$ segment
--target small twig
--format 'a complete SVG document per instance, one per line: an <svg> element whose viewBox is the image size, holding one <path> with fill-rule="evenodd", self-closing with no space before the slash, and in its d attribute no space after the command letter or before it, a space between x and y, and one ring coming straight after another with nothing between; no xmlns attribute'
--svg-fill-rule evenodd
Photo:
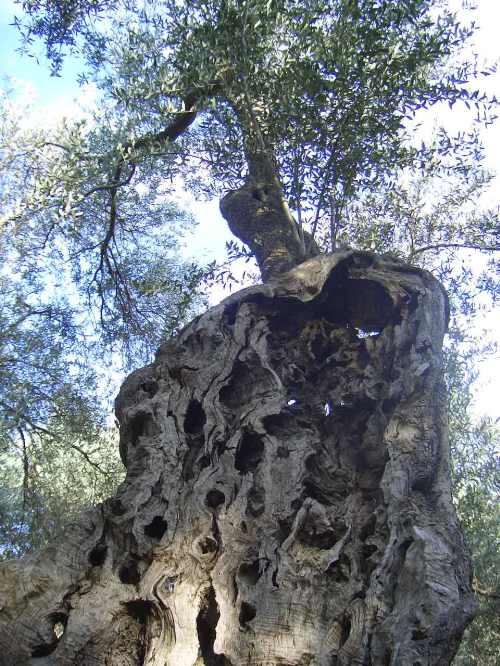
<svg viewBox="0 0 500 666"><path fill-rule="evenodd" d="M430 250L447 249L470 249L482 251L500 251L500 245L493 246L483 245L472 243L438 243L436 244L430 245L418 248L412 253L412 257L422 253Z"/></svg>
<svg viewBox="0 0 500 666"><path fill-rule="evenodd" d="M71 444L70 447L75 450L93 467L102 475L108 477L109 475L108 473L101 469L99 465L93 461L89 456L82 448L75 444Z"/></svg>
<svg viewBox="0 0 500 666"><path fill-rule="evenodd" d="M26 509L27 501L29 478L29 463L25 436L22 428L18 426L17 429L20 435L22 443L23 461L23 501L22 505L23 517L24 522L24 514Z"/></svg>

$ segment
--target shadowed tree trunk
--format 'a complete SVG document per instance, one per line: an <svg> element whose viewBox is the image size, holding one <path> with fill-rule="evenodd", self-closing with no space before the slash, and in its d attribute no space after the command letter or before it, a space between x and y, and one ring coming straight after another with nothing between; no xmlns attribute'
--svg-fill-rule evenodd
<svg viewBox="0 0 500 666"><path fill-rule="evenodd" d="M264 285L245 289L198 318L160 349L154 364L130 374L115 402L127 475L116 496L81 517L60 542L41 552L0 566L0 654L1 664L50 664L190 666L331 666L335 665L420 666L449 664L473 609L469 564L451 501L441 347L447 316L446 296L431 274L369 253L349 251L310 259Z"/></svg>

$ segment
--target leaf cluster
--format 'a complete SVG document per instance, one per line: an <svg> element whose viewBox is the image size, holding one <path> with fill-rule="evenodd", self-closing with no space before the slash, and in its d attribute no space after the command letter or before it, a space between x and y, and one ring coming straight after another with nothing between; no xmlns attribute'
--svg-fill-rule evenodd
<svg viewBox="0 0 500 666"><path fill-rule="evenodd" d="M25 3L27 14L22 22L27 40L42 38L56 67L67 47L75 50L88 61L85 77L97 83L132 138L150 137L148 151L154 153L153 139L185 111L187 97L198 116L188 135L178 138L178 163L189 186L210 196L241 184L251 154L266 152L277 168L286 197L299 222L316 234L321 224L341 215L344 208L361 191L378 185L399 165L415 166L427 160L444 169L468 169L477 155L478 139L475 133L452 138L443 131L440 142L415 148L409 140L409 128L417 113L440 103L473 107L479 121L492 122L497 102L471 87L478 74L489 75L495 68L480 69L476 61L456 57L474 30L473 25L462 25L444 5L430 0L406 0L396 3L379 0L243 0L192 0L146 0L141 3L74 2L65 1L48 11L44 5ZM445 158L451 154L457 158L452 164Z"/></svg>

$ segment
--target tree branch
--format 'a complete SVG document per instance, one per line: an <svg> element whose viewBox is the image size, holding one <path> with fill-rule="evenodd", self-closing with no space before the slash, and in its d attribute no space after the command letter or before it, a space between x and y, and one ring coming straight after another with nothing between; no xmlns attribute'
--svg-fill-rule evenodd
<svg viewBox="0 0 500 666"><path fill-rule="evenodd" d="M82 448L75 444L71 444L70 447L75 450L85 459L87 463L93 467L103 476L108 477L109 475L105 471L101 469L99 465L93 461L89 456Z"/></svg>
<svg viewBox="0 0 500 666"><path fill-rule="evenodd" d="M93 187L82 195L82 198L86 198L91 195L97 192L102 191L115 191L121 187L129 184L135 172L136 168L136 164L131 163L132 168L128 176L124 179L118 182L114 182L110 184L105 184ZM121 163L115 171L115 175L120 168L119 175L121 175Z"/></svg>
<svg viewBox="0 0 500 666"><path fill-rule="evenodd" d="M475 594L490 599L500 599L500 593L495 590L491 590L482 588L478 585L476 581L474 581L473 588Z"/></svg>
<svg viewBox="0 0 500 666"><path fill-rule="evenodd" d="M28 458L26 441L25 437L24 432L20 426L18 426L17 429L21 438L22 443L23 461L23 502L22 506L23 514L23 520L26 508L27 502L28 489L29 473L29 462Z"/></svg>
<svg viewBox="0 0 500 666"><path fill-rule="evenodd" d="M49 430L40 425L35 423L31 418L24 413L20 412L10 405L2 400L0 400L0 404L6 411L10 415L15 417L16 421L20 419L30 426L34 430L38 431L50 436L54 439L57 439L57 435ZM20 427L18 423L15 424L18 430Z"/></svg>
<svg viewBox="0 0 500 666"><path fill-rule="evenodd" d="M168 142L173 142L189 128L196 118L197 112L196 104L203 94L212 94L219 89L221 83L213 83L205 89L192 91L186 95L183 102L184 109L173 122L162 131L139 138L125 144L122 155L116 166L110 183L94 187L84 194L84 198L100 191L107 191L109 195L109 220L106 233L100 244L100 260L91 282L97 284L99 295L101 299L101 321L103 320L104 302L104 295L98 279L99 274L103 275L106 267L115 283L116 293L119 300L123 300L123 305L131 303L131 298L127 288L126 282L121 275L114 257L109 257L110 244L115 235L118 211L117 204L117 193L120 188L129 184L133 177L137 166L134 160L134 152L143 149L152 149L156 146L161 146ZM131 164L131 169L127 177L122 179L122 171L126 164Z"/></svg>
<svg viewBox="0 0 500 666"><path fill-rule="evenodd" d="M411 256L412 258L417 255L431 250L448 249L470 249L482 251L500 251L500 245L495 245L491 246L472 243L436 243L436 244L425 246L417 249L412 252Z"/></svg>

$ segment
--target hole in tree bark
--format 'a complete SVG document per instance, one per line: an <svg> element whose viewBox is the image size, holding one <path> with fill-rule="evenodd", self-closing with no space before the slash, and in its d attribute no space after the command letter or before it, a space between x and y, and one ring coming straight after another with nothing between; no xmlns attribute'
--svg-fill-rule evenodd
<svg viewBox="0 0 500 666"><path fill-rule="evenodd" d="M226 449L226 442L223 440L216 440L213 449L215 454L220 458Z"/></svg>
<svg viewBox="0 0 500 666"><path fill-rule="evenodd" d="M284 542L291 532L293 521L292 517L288 517L283 519L278 519L278 528L275 532L275 537L280 545Z"/></svg>
<svg viewBox="0 0 500 666"><path fill-rule="evenodd" d="M235 361L228 384L221 388L219 395L221 405L231 412L247 407L252 400L276 390L276 382L274 378L268 370L262 367L260 359L256 354L252 354L247 358L245 363L239 360Z"/></svg>
<svg viewBox="0 0 500 666"><path fill-rule="evenodd" d="M272 583L273 587L278 588L280 587L278 583L277 576L278 578L278 569L276 569L273 571L272 578Z"/></svg>
<svg viewBox="0 0 500 666"><path fill-rule="evenodd" d="M136 562L130 560L120 567L119 574L119 578L122 583L128 585L135 585L139 583L140 579L140 575L137 564Z"/></svg>
<svg viewBox="0 0 500 666"><path fill-rule="evenodd" d="M44 657L49 655L57 648L58 640L53 641L53 642L45 644L40 644L34 647L31 653L31 658L39 658Z"/></svg>
<svg viewBox="0 0 500 666"><path fill-rule="evenodd" d="M427 632L423 629L421 628L417 628L412 631L412 640L417 641L423 640L427 638L428 636Z"/></svg>
<svg viewBox="0 0 500 666"><path fill-rule="evenodd" d="M359 339L363 339L369 337L376 337L380 334L381 330L381 329L378 328L366 330L362 328L357 328L359 329L355 329L356 334Z"/></svg>
<svg viewBox="0 0 500 666"><path fill-rule="evenodd" d="M335 562L331 563L326 570L326 574L328 575L329 579L336 583L341 583L348 582L350 577L351 569L350 561L346 555L342 554L339 559Z"/></svg>
<svg viewBox="0 0 500 666"><path fill-rule="evenodd" d="M367 558L371 557L371 555L377 551L377 546L370 544L364 544L362 547L362 551L363 557Z"/></svg>
<svg viewBox="0 0 500 666"><path fill-rule="evenodd" d="M199 550L202 555L205 555L216 552L218 548L218 543L214 538L210 537L205 537L200 540L197 545Z"/></svg>
<svg viewBox="0 0 500 666"><path fill-rule="evenodd" d="M102 566L104 564L107 554L107 547L104 543L99 543L93 548L89 554L88 559L90 564L94 567Z"/></svg>
<svg viewBox="0 0 500 666"><path fill-rule="evenodd" d="M151 398L157 393L158 389L158 385L156 381L152 380L147 380L140 385L140 389L142 390Z"/></svg>
<svg viewBox="0 0 500 666"><path fill-rule="evenodd" d="M126 513L126 509L121 500L113 498L109 502L110 509L113 514L118 516Z"/></svg>
<svg viewBox="0 0 500 666"><path fill-rule="evenodd" d="M235 468L242 474L249 472L254 472L261 461L264 449L264 443L259 435L251 431L245 430L236 450L235 459Z"/></svg>
<svg viewBox="0 0 500 666"><path fill-rule="evenodd" d="M225 502L225 494L217 489L213 489L208 492L205 500L205 504L210 508L216 508Z"/></svg>
<svg viewBox="0 0 500 666"><path fill-rule="evenodd" d="M250 563L245 562L241 564L238 571L238 575L241 580L249 585L255 585L258 581L261 575L260 568L260 561L257 559Z"/></svg>
<svg viewBox="0 0 500 666"><path fill-rule="evenodd" d="M402 542L399 546L399 552L403 560L405 559L407 551L413 542L413 538L409 538Z"/></svg>
<svg viewBox="0 0 500 666"><path fill-rule="evenodd" d="M346 643L349 637L351 630L351 618L345 615L341 622L342 631L339 643L340 648Z"/></svg>
<svg viewBox="0 0 500 666"><path fill-rule="evenodd" d="M143 528L146 535L152 538L157 539L161 539L168 527L167 522L160 516L154 516L153 520Z"/></svg>
<svg viewBox="0 0 500 666"><path fill-rule="evenodd" d="M250 490L247 496L247 504L246 513L251 516L256 518L260 516L265 510L265 490L263 487L254 485Z"/></svg>
<svg viewBox="0 0 500 666"><path fill-rule="evenodd" d="M164 579L162 585L163 590L164 590L169 594L170 594L174 591L177 579L177 576L169 576Z"/></svg>
<svg viewBox="0 0 500 666"><path fill-rule="evenodd" d="M245 627L247 623L253 620L256 616L256 611L255 607L250 604L246 602L242 602L239 615L239 620L240 626Z"/></svg>
<svg viewBox="0 0 500 666"><path fill-rule="evenodd" d="M189 403L184 421L184 430L187 434L196 435L201 433L206 422L206 416L200 402L193 398Z"/></svg>
<svg viewBox="0 0 500 666"><path fill-rule="evenodd" d="M59 612L51 613L47 619L50 624L52 632L52 640L45 643L41 643L33 648L31 654L31 658L41 658L49 655L53 653L65 631L67 620L67 614Z"/></svg>
<svg viewBox="0 0 500 666"><path fill-rule="evenodd" d="M158 433L158 427L154 421L152 415L146 412L140 412L132 417L128 424L127 429L131 445L135 447L138 443L140 437L145 436L150 436Z"/></svg>
<svg viewBox="0 0 500 666"><path fill-rule="evenodd" d="M292 433L293 433L296 428L296 423L294 418L290 413L281 412L283 413L266 416L262 421L265 429L269 434L280 438Z"/></svg>
<svg viewBox="0 0 500 666"><path fill-rule="evenodd" d="M268 189L266 187L262 187L260 188L256 188L252 189L252 197L257 200L261 202L265 202L267 197L269 193Z"/></svg>
<svg viewBox="0 0 500 666"><path fill-rule="evenodd" d="M150 600L142 599L135 599L124 604L126 608L128 614L136 620L141 624L146 624L149 617L153 611L153 604Z"/></svg>
<svg viewBox="0 0 500 666"><path fill-rule="evenodd" d="M390 415L393 413L396 405L396 401L389 399L384 399L382 403L382 409L385 414Z"/></svg>
<svg viewBox="0 0 500 666"><path fill-rule="evenodd" d="M205 442L203 431L204 426L206 422L206 415L200 402L193 398L189 403L184 420L184 429L186 433L186 441L188 449L184 458L182 475L185 481L191 480L195 475L195 465L201 449ZM200 461L198 459L198 466Z"/></svg>
<svg viewBox="0 0 500 666"><path fill-rule="evenodd" d="M199 458L198 463L200 469L203 469L211 465L211 461L210 457L207 453Z"/></svg>
<svg viewBox="0 0 500 666"><path fill-rule="evenodd" d="M60 612L56 612L51 615L50 619L53 624L53 632L58 642L61 639L65 631L68 619L68 614Z"/></svg>
<svg viewBox="0 0 500 666"><path fill-rule="evenodd" d="M320 549L327 550L333 547L340 537L334 532L329 530L323 531L316 530L316 526L305 524L305 529L299 530L298 538L301 543L307 546Z"/></svg>
<svg viewBox="0 0 500 666"><path fill-rule="evenodd" d="M310 344L310 349L315 358L318 363L322 365L333 352L334 350L331 345L329 340L322 335L315 335L312 340Z"/></svg>
<svg viewBox="0 0 500 666"><path fill-rule="evenodd" d="M231 662L222 654L216 654L214 651L214 645L216 637L216 627L220 617L220 613L213 586L210 586L201 601L200 609L197 618L196 623L199 647L204 666L231 666Z"/></svg>
<svg viewBox="0 0 500 666"><path fill-rule="evenodd" d="M328 298L328 302L335 303L335 308L327 314L330 321L366 331L380 332L387 324L392 322L395 312L395 308L389 295L380 283L366 279L347 279L346 267L337 267L341 270L333 270L323 288L324 298Z"/></svg>
<svg viewBox="0 0 500 666"><path fill-rule="evenodd" d="M368 580L372 573L376 569L378 562L374 559L370 559L372 555L378 551L378 549L375 545L367 544L363 544L361 550L362 554L361 561L361 571Z"/></svg>
<svg viewBox="0 0 500 666"><path fill-rule="evenodd" d="M363 542L370 536L371 536L375 533L376 523L376 517L373 513L368 520L363 526L360 531L360 538Z"/></svg>

